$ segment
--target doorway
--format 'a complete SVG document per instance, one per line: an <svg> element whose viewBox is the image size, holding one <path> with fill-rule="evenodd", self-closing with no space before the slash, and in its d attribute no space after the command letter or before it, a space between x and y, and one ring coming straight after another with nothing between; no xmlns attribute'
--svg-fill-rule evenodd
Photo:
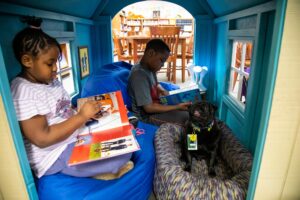
<svg viewBox="0 0 300 200"><path fill-rule="evenodd" d="M172 26L176 26L180 27L180 37L184 38L185 45L184 64L182 60L183 53L182 52L182 46L179 41L178 46L176 64L176 83L181 87L185 87L191 84L191 77L187 71L187 63L193 63L194 35L194 20L192 15L182 7L172 3L167 2L149 1L144 2L139 2L126 6L115 15L112 20L112 33L114 44L113 53L115 62L120 61L130 62L132 64L137 64L143 53L146 43L137 45L137 57L134 58L130 42L133 38L146 37L150 37L150 27L159 26L163 27ZM158 73L158 80L169 82L165 73ZM182 76L182 65L185 72Z"/></svg>

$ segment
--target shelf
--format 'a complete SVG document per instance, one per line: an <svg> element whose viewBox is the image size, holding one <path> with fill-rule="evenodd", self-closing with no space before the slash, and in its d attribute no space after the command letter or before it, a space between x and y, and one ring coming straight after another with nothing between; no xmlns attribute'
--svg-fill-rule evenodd
<svg viewBox="0 0 300 200"><path fill-rule="evenodd" d="M151 26L158 26L163 25L161 26L168 25L173 25L180 26L183 33L184 32L189 32L189 33L193 31L193 19L176 19L156 18L141 18L135 19L129 18L120 20L124 23L122 24L121 25L121 32L125 33L126 32L133 32L137 33L141 32L146 28L150 27Z"/></svg>

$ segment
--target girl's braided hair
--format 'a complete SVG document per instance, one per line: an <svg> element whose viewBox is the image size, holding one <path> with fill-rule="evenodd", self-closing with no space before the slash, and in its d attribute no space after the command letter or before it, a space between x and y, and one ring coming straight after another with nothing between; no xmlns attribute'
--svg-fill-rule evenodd
<svg viewBox="0 0 300 200"><path fill-rule="evenodd" d="M50 47L52 46L56 46L60 49L59 50L61 54L61 48L59 44L56 39L43 32L41 28L42 19L41 18L37 18L33 16L26 16L21 19L22 23L27 23L29 26L17 33L13 40L13 48L16 59L21 63L21 57L26 53L31 55L35 57L42 51L46 50Z"/></svg>

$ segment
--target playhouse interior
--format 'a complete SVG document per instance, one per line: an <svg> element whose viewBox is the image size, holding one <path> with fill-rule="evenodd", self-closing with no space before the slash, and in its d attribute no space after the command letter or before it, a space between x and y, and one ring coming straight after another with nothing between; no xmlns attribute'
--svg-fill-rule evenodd
<svg viewBox="0 0 300 200"><path fill-rule="evenodd" d="M45 32L58 40L62 49L62 58L59 63L58 78L63 84L72 98L73 103L82 95L82 91L90 81L90 76L101 73L103 65L106 71L110 64L122 61L132 64L137 62L130 47L137 48L136 53L143 52L143 44L130 46L130 39L142 36L149 37L150 26L179 26L183 43L178 47L176 63L176 80L168 79L165 73L158 74L159 80L177 84L180 88L192 84L195 80L189 70L189 64L207 68L207 73L202 80L205 87L205 99L215 104L218 108L216 117L223 121L230 129L239 142L249 151L254 159L247 195L247 199L252 199L254 196L259 166L259 160L265 132L263 128L268 118L269 109L265 102L269 101L272 82L270 75L275 73L273 57L277 54L274 49L280 40L280 17L284 8L284 4L277 1L261 0L245 0L241 1L231 0L224 1L214 0L195 0L181 1L177 0L163 1L145 1L91 0L87 1L79 0L68 1L54 0L43 1L33 0L0 0L0 50L1 78L6 84L4 88L8 95L5 102L13 138L21 169L20 173L24 180L29 199L37 199L40 194L46 200L46 195L40 190L46 189L49 182L62 180L61 184L67 185L71 184L67 177L59 177L43 180L36 189L37 180L33 177L27 160L22 138L9 92L9 82L20 72L21 68L13 54L12 41L15 34L26 26L20 19L25 16L35 16L43 19L42 28ZM121 188L122 184L115 182L109 183L109 186L87 181L88 185L94 185L88 190L81 190L87 194L86 199L94 199L100 195L96 193L96 186L106 188L113 187L115 183ZM77 199L75 195L65 191L64 199ZM55 193L54 188L61 186L57 183L48 191ZM72 183L72 187L80 189L82 185ZM101 79L99 85L110 84ZM132 195L125 197L131 199L141 197ZM182 44L186 45L183 59ZM151 198L156 198L151 189ZM135 189L136 194L145 195L140 193ZM146 197L150 192L145 190ZM108 195L110 189L104 194Z"/></svg>

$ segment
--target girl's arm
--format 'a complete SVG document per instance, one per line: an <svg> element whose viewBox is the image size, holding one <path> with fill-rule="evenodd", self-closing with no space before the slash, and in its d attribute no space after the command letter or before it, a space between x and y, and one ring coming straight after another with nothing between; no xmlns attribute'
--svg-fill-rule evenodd
<svg viewBox="0 0 300 200"><path fill-rule="evenodd" d="M84 124L91 118L95 116L101 109L101 104L95 101L87 101L83 106L81 110L75 115L64 121L60 123L49 126L46 117L43 115L37 115L27 120L20 121L20 125L23 133L30 142L41 148L44 148L64 140L70 136L73 132Z"/></svg>

